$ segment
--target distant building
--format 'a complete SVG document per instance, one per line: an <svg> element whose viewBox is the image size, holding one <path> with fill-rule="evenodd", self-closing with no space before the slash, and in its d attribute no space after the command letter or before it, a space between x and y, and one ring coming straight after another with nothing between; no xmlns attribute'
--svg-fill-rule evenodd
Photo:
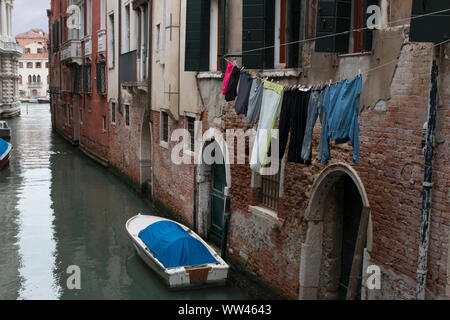
<svg viewBox="0 0 450 320"><path fill-rule="evenodd" d="M13 0L0 0L0 75L0 118L8 118L20 114L19 88L18 85L19 78L18 71L18 59L22 53L21 47L17 44L12 36L12 20Z"/></svg>
<svg viewBox="0 0 450 320"><path fill-rule="evenodd" d="M19 60L19 94L21 98L47 97L49 86L48 77L48 72L49 68L48 61L48 52L47 48L48 34L41 29L32 29L27 32L16 35L16 42L22 47L23 53L22 57Z"/></svg>

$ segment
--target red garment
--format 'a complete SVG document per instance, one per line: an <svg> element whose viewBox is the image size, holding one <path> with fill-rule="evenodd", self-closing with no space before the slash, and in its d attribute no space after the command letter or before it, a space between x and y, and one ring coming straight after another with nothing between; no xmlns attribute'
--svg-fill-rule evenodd
<svg viewBox="0 0 450 320"><path fill-rule="evenodd" d="M223 85L222 94L225 95L230 79L233 70L233 66L234 67L232 63L228 62Z"/></svg>

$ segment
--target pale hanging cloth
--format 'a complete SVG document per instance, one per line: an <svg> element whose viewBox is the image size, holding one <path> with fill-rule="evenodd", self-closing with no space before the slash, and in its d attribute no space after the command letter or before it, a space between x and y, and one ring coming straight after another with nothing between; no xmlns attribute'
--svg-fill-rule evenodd
<svg viewBox="0 0 450 320"><path fill-rule="evenodd" d="M250 163L251 169L256 172L261 173L263 166L267 164L268 156L268 152L270 148L272 133L274 127L278 116L283 94L284 88L283 86L268 81L264 81L264 88L260 116L256 135L253 147Z"/></svg>

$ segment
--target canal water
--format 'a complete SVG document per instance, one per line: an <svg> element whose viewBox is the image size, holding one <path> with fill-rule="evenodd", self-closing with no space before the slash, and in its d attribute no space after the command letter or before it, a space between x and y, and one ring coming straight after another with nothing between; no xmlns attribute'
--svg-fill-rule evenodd
<svg viewBox="0 0 450 320"><path fill-rule="evenodd" d="M225 287L183 291L169 291L166 287L135 253L124 228L126 220L139 213L157 215L163 215L140 198L138 194L106 170L83 155L58 135L52 132L49 105L30 104L22 106L22 116L7 121L12 129L12 143L14 148L9 166L0 171L0 299L201 299L247 299L247 294L230 284ZM81 290L68 290L67 283L69 266L79 266L81 273Z"/></svg>

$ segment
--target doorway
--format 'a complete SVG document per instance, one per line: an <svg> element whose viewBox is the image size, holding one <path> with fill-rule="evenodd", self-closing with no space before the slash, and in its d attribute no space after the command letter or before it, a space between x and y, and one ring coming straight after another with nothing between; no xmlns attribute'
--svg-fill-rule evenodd
<svg viewBox="0 0 450 320"><path fill-rule="evenodd" d="M304 215L308 225L306 239L301 248L300 275L300 299L316 299L333 300L346 299L349 290L354 293L355 299L361 299L362 275L362 265L354 265L354 255L359 254L355 250L358 239L364 244L370 233L367 229L360 232L360 226L363 209L369 208L368 200L362 183L354 169L345 164L335 164L325 169L319 176L313 186L309 205ZM356 291L349 289L350 279L354 279L353 283L357 282ZM354 277L350 277L353 266L355 270Z"/></svg>

